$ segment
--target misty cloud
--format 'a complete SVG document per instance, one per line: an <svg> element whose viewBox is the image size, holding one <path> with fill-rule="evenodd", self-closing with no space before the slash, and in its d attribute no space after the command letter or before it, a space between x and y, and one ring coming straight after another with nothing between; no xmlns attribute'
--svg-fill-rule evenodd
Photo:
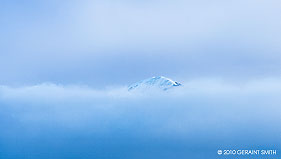
<svg viewBox="0 0 281 159"><path fill-rule="evenodd" d="M280 19L280 2L273 0L268 1L256 0L224 2L218 0L210 2L205 0L193 1L176 0L172 1L131 1L124 0L114 1L110 0L102 1L51 1L41 2L29 1L25 3L4 3L1 7L0 15L3 23L0 27L1 36L0 73L2 85L32 85L46 82L68 84L82 84L100 88L110 85L124 85L146 77L162 75L178 78L193 78L209 76L241 80L270 77L280 74L280 30L281 26Z"/></svg>
<svg viewBox="0 0 281 159"><path fill-rule="evenodd" d="M196 79L183 81L184 87L167 91L151 90L147 92L128 92L126 87L116 87L98 90L85 86L74 85L70 86L51 84L43 84L31 86L14 87L0 86L0 116L1 124L0 138L5 149L3 154L9 156L11 150L7 146L12 144L14 148L26 147L14 154L21 156L22 153L30 153L33 158L39 157L33 153L34 146L39 146L37 151L55 155L72 156L81 157L83 153L88 153L92 156L102 156L109 153L122 156L127 154L131 157L142 154L149 158L154 155L158 156L157 148L162 149L160 145L168 147L170 153L179 153L171 147L179 149L184 154L192 157L191 150L199 146L204 148L204 153L211 155L214 149L239 144L247 147L251 144L265 145L279 141L281 129L280 124L280 100L281 86L280 79L262 79L245 83L232 83L216 79ZM56 145L74 153L65 154L61 151L53 149ZM145 151L141 146L151 146L152 152L148 153L137 152L138 150ZM76 139L82 148L78 148L73 145L66 145ZM17 146L13 145L17 140L24 141ZM118 148L118 152L114 151L116 144L124 146ZM105 150L96 148L102 146ZM39 148L43 146L49 149ZM34 144L27 142L31 140ZM125 151L130 150L132 154Z"/></svg>
<svg viewBox="0 0 281 159"><path fill-rule="evenodd" d="M252 120L261 118L255 115L250 119L247 119L245 110L253 109L253 111L258 111L261 109L270 110L276 107L275 113L280 112L280 108L276 106L281 103L278 99L281 92L281 83L280 79L262 79L245 83L229 83L216 79L198 79L184 82L184 86L167 91L151 90L145 92L127 91L127 87L117 87L97 90L86 86L67 86L52 84L44 84L32 86L15 87L3 86L0 87L0 101L3 105L2 108L8 108L16 110L26 110L24 111L15 111L15 119L27 122L25 125L28 126L28 122L33 122L40 124L41 121L51 121L62 124L60 126L69 126L74 127L83 125L87 127L97 124L101 127L109 129L120 124L117 119L120 119L120 122L125 121L126 124L132 124L131 126L138 123L149 128L144 131L165 131L161 128L172 126L169 131L174 130L175 135L179 131L190 131L190 127L188 124L177 127L178 120L190 123L191 117L195 125L202 128L208 126L200 122L205 121L212 122L211 117L218 122L226 122L222 118L236 123L234 113L231 111L242 110L241 115L248 120ZM218 111L219 114L226 110L230 111L221 118L214 118L218 115L214 112L206 115L206 110ZM191 113L195 110L197 115ZM103 125L101 121L106 121ZM273 115L271 118L275 117L272 111Z"/></svg>
<svg viewBox="0 0 281 159"><path fill-rule="evenodd" d="M0 159L114 159L118 158L127 159L156 159L217 158L216 150L237 148L248 149L280 149L281 119L280 97L281 91L280 65L281 39L280 0L256 0L216 1L199 0L195 1L177 0L172 1L162 0L142 1L114 0L93 1L85 0L57 1L53 0L43 1L2 1L0 7ZM127 92L127 85L148 77L164 75L181 83L185 86L163 92L158 90Z"/></svg>

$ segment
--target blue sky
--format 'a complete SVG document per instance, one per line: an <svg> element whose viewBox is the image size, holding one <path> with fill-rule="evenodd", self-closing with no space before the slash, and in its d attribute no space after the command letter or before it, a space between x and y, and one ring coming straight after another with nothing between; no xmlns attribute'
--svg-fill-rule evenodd
<svg viewBox="0 0 281 159"><path fill-rule="evenodd" d="M212 1L202 0L193 1L183 0L168 1L164 0L141 1L115 0L90 1L84 0L15 1L1 0L0 9L0 158L21 159L76 159L101 158L124 159L138 158L185 159L218 158L217 149L280 149L281 120L280 116L281 72L281 44L281 2L276 0L244 0L228 1L216 0ZM182 83L184 87L168 92L159 92L133 93L127 91L127 85L146 78L160 75L165 76Z"/></svg>

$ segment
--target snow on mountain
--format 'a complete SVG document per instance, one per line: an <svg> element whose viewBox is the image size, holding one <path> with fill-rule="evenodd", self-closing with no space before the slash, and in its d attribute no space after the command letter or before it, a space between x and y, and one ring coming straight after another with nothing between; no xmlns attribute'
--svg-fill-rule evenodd
<svg viewBox="0 0 281 159"><path fill-rule="evenodd" d="M129 85L128 89L129 91L134 90L145 90L149 89L154 88L160 89L165 91L172 88L177 87L183 85L178 82L172 80L168 78L161 76L156 76L158 77L154 77L143 80L130 85Z"/></svg>

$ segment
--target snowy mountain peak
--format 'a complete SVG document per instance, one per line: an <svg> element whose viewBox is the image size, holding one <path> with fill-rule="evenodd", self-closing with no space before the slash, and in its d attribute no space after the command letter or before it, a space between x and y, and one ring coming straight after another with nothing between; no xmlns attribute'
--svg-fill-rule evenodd
<svg viewBox="0 0 281 159"><path fill-rule="evenodd" d="M168 78L161 76L156 76L158 77L154 77L146 79L130 85L128 88L129 91L134 90L144 90L152 88L156 88L164 90L164 91L170 89L174 87L180 86L182 85L178 82L172 80Z"/></svg>

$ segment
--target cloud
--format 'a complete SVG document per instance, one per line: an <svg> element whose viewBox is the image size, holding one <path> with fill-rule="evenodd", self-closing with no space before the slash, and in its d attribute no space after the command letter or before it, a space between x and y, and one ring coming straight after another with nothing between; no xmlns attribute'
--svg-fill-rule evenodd
<svg viewBox="0 0 281 159"><path fill-rule="evenodd" d="M0 116L1 126L0 137L5 146L4 153L8 154L7 145L17 148L13 143L18 139L22 141L32 141L36 144L20 143L27 149L21 149L18 153L28 153L35 146L45 145L51 153L62 154L50 147L58 145L72 151L74 147L67 144L76 138L80 140L79 144L84 149L75 148L78 153L73 153L81 157L82 151L91 152L87 147L103 147L107 150L97 150L97 152L114 152L114 144L123 145L125 150L132 149L133 156L141 153L137 149L144 150L138 146L155 146L159 148L158 144L174 146L189 152L189 155L185 154L181 157L193 155L191 149L185 150L184 147L192 147L203 146L205 154L213 154L207 147L214 149L231 145L240 144L246 145L251 144L265 145L279 140L281 128L279 123L281 110L279 96L281 89L280 79L261 79L244 83L233 83L215 79L202 79L186 80L182 88L164 92L153 90L146 92L128 92L126 87L117 87L102 89L95 89L85 86L74 85L70 86L51 84L43 84L31 86L14 87L0 86ZM125 153L120 150L118 154L122 156ZM154 152L151 154L143 153L149 156L158 153ZM44 148L38 148L38 150L45 152ZM179 152L170 150L172 154ZM207 142L212 140L214 144ZM49 140L46 144L45 138ZM164 151L161 147L159 151ZM31 156L35 156L32 152Z"/></svg>
<svg viewBox="0 0 281 159"><path fill-rule="evenodd" d="M216 110L223 106L229 109L235 109L265 107L263 104L278 105L278 96L281 91L281 80L276 78L270 79L261 79L244 83L232 83L224 81L220 79L202 79L188 80L184 82L184 86L167 91L151 90L145 92L131 91L127 91L127 87L117 87L102 89L94 89L86 86L72 85L65 86L48 83L38 85L17 87L0 86L0 102L8 107L30 110L32 112L19 112L19 116L28 113L29 120L37 115L37 110L39 114L44 113L45 110L51 111L55 114L49 114L51 120L57 119L59 123L63 113L70 115L63 118L67 120L83 120L87 118L91 120L95 121L95 115L105 119L123 115L129 118L134 116L135 112L137 117L140 113L135 111L134 109L151 115L164 109L162 113L166 114L167 109L173 109L174 115L183 113L184 112L189 114L188 110L196 105L199 107ZM150 120L144 122L154 122L158 117L163 118L159 115L151 116ZM79 113L73 119L71 114L75 112ZM147 120L140 115L138 120ZM201 121L200 117L195 115L191 115ZM248 100L250 105L246 106L245 100ZM107 114L101 117L99 112ZM219 105L212 105L217 102ZM40 111L42 107L44 111ZM68 125L72 125L71 121ZM168 118L164 120L170 120ZM227 103L232 105L227 105Z"/></svg>
<svg viewBox="0 0 281 159"><path fill-rule="evenodd" d="M101 89L95 89L85 85L59 85L51 83L45 83L37 85L16 87L4 86L0 86L0 96L2 100L24 100L28 101L39 100L39 102L47 98L50 101L63 100L100 99L108 98L117 99L156 98L160 98L163 96L168 96L172 97L179 98L183 96L194 95L198 96L207 95L209 96L213 94L214 96L219 97L226 94L231 95L250 95L268 93L279 93L281 89L281 78L268 78L252 80L241 82L236 82L226 81L222 79L218 78L201 78L199 79L195 79L185 80L183 87L176 88L166 92L161 91L157 90L151 90L144 92L133 91L131 92L128 91L126 86L120 86L108 87Z"/></svg>
<svg viewBox="0 0 281 159"><path fill-rule="evenodd" d="M149 1L106 0L102 1L49 1L43 2L28 1L24 3L5 2L0 7L0 18L4 25L0 26L1 39L0 70L0 158L26 158L30 159L59 158L151 158L200 158L203 153L205 158L218 158L213 153L219 148L241 145L246 147L276 145L280 148L280 103L281 86L280 73L280 9L280 2L273 0L266 1L258 0L241 0L230 2L201 0L197 1L161 1L157 0ZM151 90L147 92L128 92L124 85L143 78L158 75L164 75L183 82L184 87L166 92ZM107 88L108 85L122 85Z"/></svg>
<svg viewBox="0 0 281 159"><path fill-rule="evenodd" d="M8 2L0 11L5 24L0 26L1 37L0 72L1 76L0 83L4 85L21 84L33 85L37 83L49 82L66 84L79 83L96 87L100 86L126 84L142 78L158 75L164 75L170 77L178 77L187 76L192 78L208 76L219 76L239 79L250 78L258 78L280 74L280 31L281 24L279 19L280 3L273 0L268 1L254 0L245 1L239 0L234 2L208 1L203 0L197 1L138 1L130 2L125 0L113 1L78 1L60 1L36 2L30 1L25 4Z"/></svg>

